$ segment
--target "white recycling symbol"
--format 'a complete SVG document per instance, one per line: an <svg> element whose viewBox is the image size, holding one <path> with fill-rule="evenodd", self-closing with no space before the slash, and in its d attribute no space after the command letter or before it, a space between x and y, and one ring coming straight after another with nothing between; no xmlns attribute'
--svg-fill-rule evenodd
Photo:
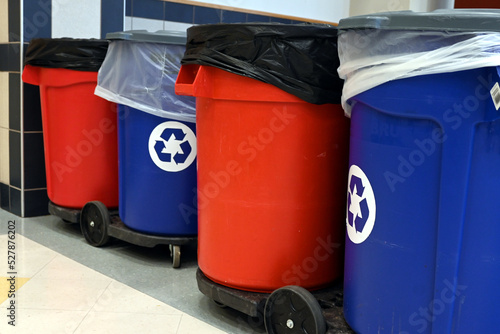
<svg viewBox="0 0 500 334"><path fill-rule="evenodd" d="M375 223L376 211L376 207L375 198L371 184L364 172L356 165L351 165L349 172L348 183L346 222L347 233L351 241L356 244L359 244L363 242L368 238L372 231Z"/></svg>
<svg viewBox="0 0 500 334"><path fill-rule="evenodd" d="M170 172L178 172L184 170L192 164L196 157L197 152L196 141L196 137L194 133L189 127L182 123L173 121L167 121L156 126L151 133L148 144L149 153L152 160L160 169Z"/></svg>

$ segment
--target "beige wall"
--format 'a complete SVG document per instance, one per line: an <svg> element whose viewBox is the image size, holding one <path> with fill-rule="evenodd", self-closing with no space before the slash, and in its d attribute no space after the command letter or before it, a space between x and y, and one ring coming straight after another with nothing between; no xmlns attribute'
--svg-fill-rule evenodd
<svg viewBox="0 0 500 334"><path fill-rule="evenodd" d="M6 0L0 0L0 43L6 43L9 41L8 30L8 1Z"/></svg>

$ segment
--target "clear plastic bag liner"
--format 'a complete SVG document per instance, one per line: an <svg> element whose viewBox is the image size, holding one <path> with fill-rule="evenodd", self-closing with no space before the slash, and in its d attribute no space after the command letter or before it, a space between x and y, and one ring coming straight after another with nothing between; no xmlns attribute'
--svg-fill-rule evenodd
<svg viewBox="0 0 500 334"><path fill-rule="evenodd" d="M180 61L185 51L185 46L168 44L127 41L116 40L111 42L105 59L98 73L98 83L94 94L110 101L128 106L157 116L184 121L195 122L195 97L175 95L175 83L180 67Z"/></svg>
<svg viewBox="0 0 500 334"><path fill-rule="evenodd" d="M350 116L351 106L351 98L363 92L393 80L425 75L453 72L500 65L500 33L490 32L479 33L475 32L421 31L383 30L377 29L362 29L358 30L348 30L340 34L338 40L340 64L338 70L339 76L345 80L342 97L342 105L347 116Z"/></svg>

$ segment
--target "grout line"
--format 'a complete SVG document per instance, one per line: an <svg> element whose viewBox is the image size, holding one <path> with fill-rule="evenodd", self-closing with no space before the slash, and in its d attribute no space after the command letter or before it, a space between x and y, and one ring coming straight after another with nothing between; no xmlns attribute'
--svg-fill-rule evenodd
<svg viewBox="0 0 500 334"><path fill-rule="evenodd" d="M22 1L20 4L20 71L21 75L20 82L20 111L19 109L20 117L20 130L21 134L20 143L21 153L20 151L21 167L21 217L25 217L25 196L24 191L25 184L24 151L24 135L23 137L24 129L24 87L22 77L23 67L24 41L24 4Z"/></svg>
<svg viewBox="0 0 500 334"><path fill-rule="evenodd" d="M126 29L126 4L127 6L126 2L128 1L124 0L123 1L123 7L122 24L122 31L125 31Z"/></svg>
<svg viewBox="0 0 500 334"><path fill-rule="evenodd" d="M25 188L24 190L25 192L34 191L47 190L46 186L45 188L31 188L27 189Z"/></svg>
<svg viewBox="0 0 500 334"><path fill-rule="evenodd" d="M185 314L184 311L181 315L181 316L178 323L177 328L175 332L177 334L179 334L179 332L181 325L182 320L183 322L184 314Z"/></svg>
<svg viewBox="0 0 500 334"><path fill-rule="evenodd" d="M85 320L89 315L90 313L94 308L97 304L99 300L102 296L108 289L114 280L112 278L108 277L110 280L110 281L102 292L97 298L93 305L89 308L85 315L86 316L83 316L81 320L76 327L74 332L76 332L80 327ZM89 269L91 268L87 267L85 267Z"/></svg>
<svg viewBox="0 0 500 334"><path fill-rule="evenodd" d="M60 256L60 253L53 251L51 251L55 253L53 258L48 262L46 264L30 277L30 281L36 277L36 276L40 274L41 270L42 271L59 256ZM31 239L24 237L24 238L29 240L32 241ZM43 247L45 247L44 245Z"/></svg>

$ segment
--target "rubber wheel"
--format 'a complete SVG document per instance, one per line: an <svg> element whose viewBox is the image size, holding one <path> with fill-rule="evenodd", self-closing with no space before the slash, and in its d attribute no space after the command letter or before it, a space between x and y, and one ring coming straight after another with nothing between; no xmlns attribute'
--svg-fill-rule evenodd
<svg viewBox="0 0 500 334"><path fill-rule="evenodd" d="M108 229L108 225L110 222L110 217L108 209L102 202L97 201L93 201L85 204L82 210L80 220L80 225L82 233L89 244L96 247L104 246L109 240Z"/></svg>
<svg viewBox="0 0 500 334"><path fill-rule="evenodd" d="M220 308L227 308L227 305L224 304L218 301L214 300L213 301L217 307L218 306Z"/></svg>
<svg viewBox="0 0 500 334"><path fill-rule="evenodd" d="M303 288L296 286L287 286L274 291L269 297L266 302L264 310L264 321L267 334L325 334L326 330L326 323L322 313L321 307L316 299L310 292Z"/></svg>
<svg viewBox="0 0 500 334"><path fill-rule="evenodd" d="M179 268L181 264L181 253L180 246L178 245L171 245L169 246L170 250L170 254L172 258L172 267L175 268Z"/></svg>

